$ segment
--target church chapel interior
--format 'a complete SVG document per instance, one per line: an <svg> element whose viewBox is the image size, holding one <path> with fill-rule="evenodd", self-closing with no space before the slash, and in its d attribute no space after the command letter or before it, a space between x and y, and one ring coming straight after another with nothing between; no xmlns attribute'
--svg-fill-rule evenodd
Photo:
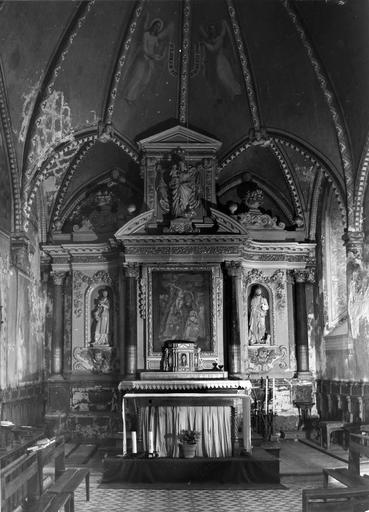
<svg viewBox="0 0 369 512"><path fill-rule="evenodd" d="M150 0L34 1L1 1L0 7L0 472L40 439L57 439L79 446L107 447L105 478L127 478L127 467L155 479L154 464L169 464L166 475L184 470L187 480L201 473L196 464L208 463L206 471L223 474L222 462L232 460L232 482L258 472L261 484L275 466L285 441L307 442L324 451L348 448L350 437L369 429L369 40L369 2L365 0ZM196 443L195 457L185 455L185 438L193 433Z"/></svg>

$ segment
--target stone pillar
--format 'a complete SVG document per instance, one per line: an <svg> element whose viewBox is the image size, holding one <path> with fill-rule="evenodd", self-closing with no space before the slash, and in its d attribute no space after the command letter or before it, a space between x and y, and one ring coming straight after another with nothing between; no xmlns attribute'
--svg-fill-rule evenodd
<svg viewBox="0 0 369 512"><path fill-rule="evenodd" d="M308 328L306 301L306 291L305 289L307 277L307 272L305 271L296 270L294 273L295 279L295 339L296 347L297 369L297 377L310 377L309 364Z"/></svg>
<svg viewBox="0 0 369 512"><path fill-rule="evenodd" d="M229 303L226 298L226 307L228 307L226 318L227 323L226 327L227 331L228 353L228 370L230 379L240 377L242 372L241 357L241 343L240 320L240 313L242 312L241 299L241 274L242 270L240 264L235 262L230 262L226 264L228 280L228 297Z"/></svg>
<svg viewBox="0 0 369 512"><path fill-rule="evenodd" d="M119 316L118 314L119 334L117 340L117 345L119 350L120 370L120 375L123 379L125 372L125 335L127 327L126 326L126 299L125 278L122 267L119 277Z"/></svg>
<svg viewBox="0 0 369 512"><path fill-rule="evenodd" d="M348 315L347 369L348 373L345 377L359 380L367 377L367 367L368 361L366 355L367 350L366 348L368 335L367 322L360 322L361 319L368 317L369 309L369 304L363 299L367 294L367 283L368 279L367 272L363 267L363 248L364 236L363 232L353 231L346 231L343 239L346 247L347 263L346 268L347 290Z"/></svg>
<svg viewBox="0 0 369 512"><path fill-rule="evenodd" d="M52 275L54 283L54 296L53 319L52 344L51 351L51 379L63 379L63 349L64 327L64 286L65 272L59 271L53 271Z"/></svg>
<svg viewBox="0 0 369 512"><path fill-rule="evenodd" d="M125 338L126 344L126 351L125 378L130 379L136 378L137 364L137 282L139 275L139 269L137 264L130 264L125 268L126 276L126 322L125 326L126 334Z"/></svg>

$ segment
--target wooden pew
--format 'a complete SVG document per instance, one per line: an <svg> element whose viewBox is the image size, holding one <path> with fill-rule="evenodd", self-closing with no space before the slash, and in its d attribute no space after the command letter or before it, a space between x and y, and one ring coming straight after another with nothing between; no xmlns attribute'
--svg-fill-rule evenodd
<svg viewBox="0 0 369 512"><path fill-rule="evenodd" d="M12 512L34 496L37 496L40 488L39 477L39 472L37 456L34 452L33 454L25 454L9 464L4 468L0 470L1 488L1 512Z"/></svg>
<svg viewBox="0 0 369 512"><path fill-rule="evenodd" d="M360 457L363 456L369 457L369 435L354 434L350 434L349 439L349 461L348 468L323 468L323 486L328 488L328 480L330 476L348 487L364 487L369 488L369 476L360 476Z"/></svg>
<svg viewBox="0 0 369 512"><path fill-rule="evenodd" d="M90 471L87 467L82 469L67 469L57 480L54 485L53 485L44 492L38 500L32 501L26 509L26 512L57 512L60 507L64 506L66 512L74 512L74 493L78 486L85 480L86 488L86 501L89 501L90 497L89 492L89 479Z"/></svg>
<svg viewBox="0 0 369 512"><path fill-rule="evenodd" d="M52 464L54 468L54 481L63 474L65 470L65 442L63 436L59 436L50 440L49 444L43 446L41 445L36 451L38 459L39 474L40 490L40 496L44 490L44 470L46 466Z"/></svg>
<svg viewBox="0 0 369 512"><path fill-rule="evenodd" d="M369 477L360 475L360 457L365 456L369 457L369 436L357 434L350 434L349 449L349 461L348 468L323 468L323 488L303 490L302 495L303 512L326 512L339 510L341 512L366 512L369 508ZM344 484L347 488L327 488L329 476Z"/></svg>
<svg viewBox="0 0 369 512"><path fill-rule="evenodd" d="M90 495L89 479L90 469L65 469L64 437L52 439L48 444L37 446L27 454L23 455L0 470L1 475L0 498L2 512L11 512L24 510L28 512L57 512L63 507L66 512L74 512L74 493L77 487L85 480L86 490L86 501L89 501ZM54 465L55 477L55 483L45 490L43 484L45 466L51 463Z"/></svg>
<svg viewBox="0 0 369 512"><path fill-rule="evenodd" d="M304 489L302 492L302 512L364 512L368 510L369 506L369 489L359 488L318 488L316 489Z"/></svg>

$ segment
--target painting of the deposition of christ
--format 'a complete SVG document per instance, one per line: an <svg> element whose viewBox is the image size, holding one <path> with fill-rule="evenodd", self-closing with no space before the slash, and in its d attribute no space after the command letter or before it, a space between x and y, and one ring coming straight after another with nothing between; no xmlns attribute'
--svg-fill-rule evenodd
<svg viewBox="0 0 369 512"><path fill-rule="evenodd" d="M211 273L207 271L188 271L184 272L154 271L152 275L152 288L153 338L153 352L160 352L165 341L174 340L193 341L205 352L212 350L211 339L210 307L211 301Z"/></svg>

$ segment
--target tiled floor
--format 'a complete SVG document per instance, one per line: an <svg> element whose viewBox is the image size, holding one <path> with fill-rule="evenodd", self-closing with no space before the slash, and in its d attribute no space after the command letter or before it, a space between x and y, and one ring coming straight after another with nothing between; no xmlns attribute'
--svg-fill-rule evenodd
<svg viewBox="0 0 369 512"><path fill-rule="evenodd" d="M101 484L101 469L92 463L91 490L91 502L85 502L84 486L80 486L76 493L76 512L162 512L208 512L212 511L221 512L301 512L301 488L320 487L322 481L321 472L321 467L338 467L345 464L333 457L300 442L288 441L282 441L280 454L281 462L281 482L286 489L239 489L235 487L231 489L181 489L123 488L118 484Z"/></svg>

